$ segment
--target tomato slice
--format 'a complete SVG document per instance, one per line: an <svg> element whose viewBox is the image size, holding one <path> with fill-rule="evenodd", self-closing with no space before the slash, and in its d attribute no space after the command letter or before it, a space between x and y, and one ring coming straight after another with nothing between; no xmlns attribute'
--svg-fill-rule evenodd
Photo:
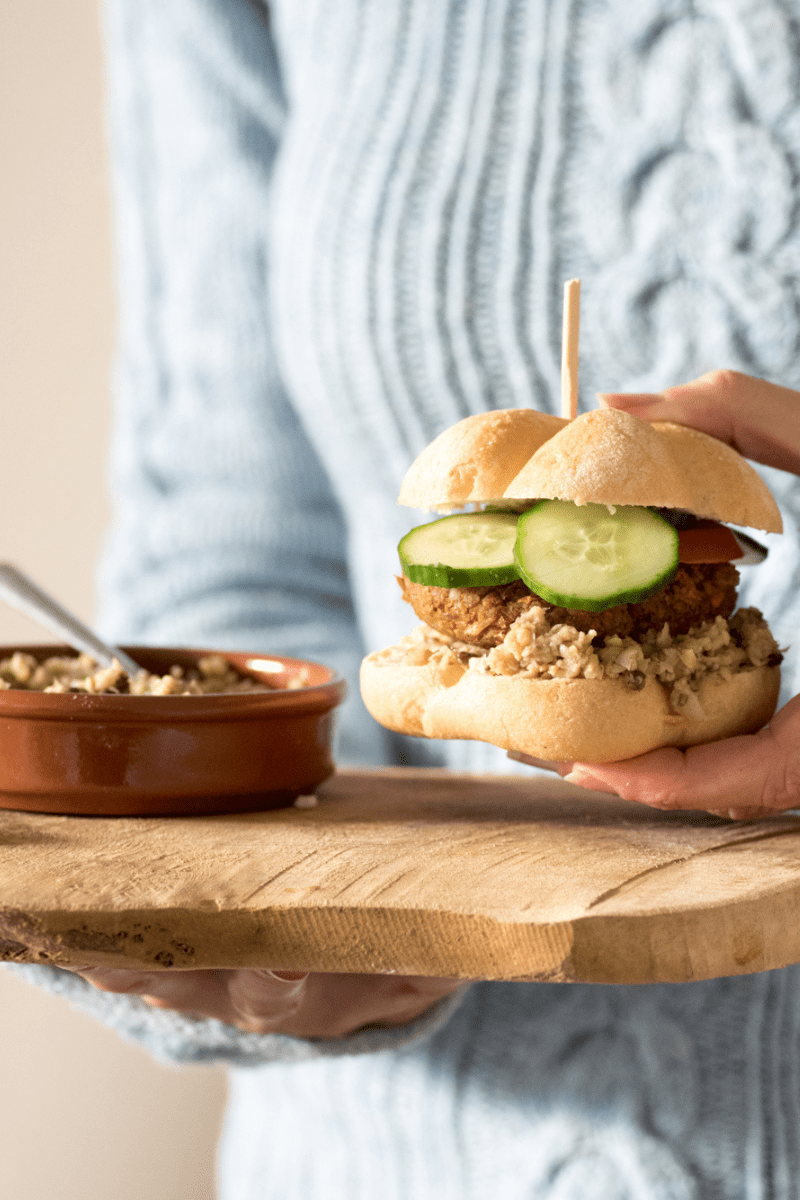
<svg viewBox="0 0 800 1200"><path fill-rule="evenodd" d="M683 563L718 563L732 561L742 557L743 551L732 531L720 523L709 520L702 520L692 527L678 531L679 541L679 561Z"/></svg>

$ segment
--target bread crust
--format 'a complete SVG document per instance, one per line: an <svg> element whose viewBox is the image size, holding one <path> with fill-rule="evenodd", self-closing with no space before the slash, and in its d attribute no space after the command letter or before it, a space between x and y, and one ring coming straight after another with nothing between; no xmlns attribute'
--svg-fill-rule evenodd
<svg viewBox="0 0 800 1200"><path fill-rule="evenodd" d="M407 473L398 502L427 510L504 500L520 507L540 497L617 506L635 505L682 509L704 518L781 533L781 516L771 493L753 467L728 445L696 430L670 423L645 421L621 410L597 409L568 422L530 409L507 409L470 416L444 432L423 451ZM670 689L651 676L637 692L620 679L553 679L495 675L467 668L452 658L416 662L398 646L366 656L361 669L361 692L369 712L383 725L398 732L431 738L479 740L548 760L600 762L623 760L663 746L689 746L758 730L769 720L777 704L780 668L765 666L740 670L726 679L711 674L700 679L694 712L675 712L670 705Z"/></svg>
<svg viewBox="0 0 800 1200"><path fill-rule="evenodd" d="M531 409L520 408L484 412L465 418L446 430L425 448L409 469L401 487L398 504L429 510L503 498L511 482L537 450L568 424L565 419Z"/></svg>
<svg viewBox="0 0 800 1200"><path fill-rule="evenodd" d="M533 679L528 677L488 675L456 664L431 661L419 666L399 658L397 647L367 655L361 667L361 693L369 713L390 730L427 738L478 740L552 761L605 762L623 760L663 746L685 747L758 730L771 718L778 700L780 668L765 666L743 670L724 680L712 675L701 680L697 695L704 717L680 715L670 709L667 687L650 677L641 691L632 691L619 679Z"/></svg>
<svg viewBox="0 0 800 1200"><path fill-rule="evenodd" d="M638 505L683 509L702 517L773 532L782 532L781 516L769 489L749 462L726 444L701 432L671 423L645 421L621 410L596 409L569 422L528 409L508 409L471 416L451 427L426 448L408 471L398 502L426 510L493 500L523 502L541 498L557 498L580 504Z"/></svg>

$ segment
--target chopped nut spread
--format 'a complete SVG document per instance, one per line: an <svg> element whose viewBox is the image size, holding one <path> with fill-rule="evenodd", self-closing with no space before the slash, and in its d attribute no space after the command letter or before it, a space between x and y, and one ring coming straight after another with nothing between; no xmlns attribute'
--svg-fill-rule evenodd
<svg viewBox="0 0 800 1200"><path fill-rule="evenodd" d="M111 667L102 667L89 655L53 657L40 661L28 653L17 651L11 657L0 661L0 691L15 689L61 694L66 693L156 695L195 695L229 693L256 693L274 691L276 686L239 673L222 655L209 655L198 660L196 667L185 668L174 664L166 675L152 674L143 669L132 679L116 660ZM295 689L308 686L308 675L301 670L285 687Z"/></svg>
<svg viewBox="0 0 800 1200"><path fill-rule="evenodd" d="M595 648L595 630L584 632L564 624L549 624L545 607L533 606L515 620L501 643L490 649L459 641L423 625L379 656L386 662L401 661L410 665L457 663L486 674L537 679L618 678L633 690L642 690L648 677L656 679L669 689L671 707L692 716L701 715L696 692L701 679L713 673L724 679L739 672L766 665L779 665L782 655L759 611L754 608L739 609L729 620L719 616L673 638L667 624L647 632L640 640L612 635Z"/></svg>

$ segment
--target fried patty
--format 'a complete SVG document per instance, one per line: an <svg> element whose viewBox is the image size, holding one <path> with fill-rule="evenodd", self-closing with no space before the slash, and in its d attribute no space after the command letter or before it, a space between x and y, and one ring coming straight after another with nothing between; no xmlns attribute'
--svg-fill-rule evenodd
<svg viewBox="0 0 800 1200"><path fill-rule="evenodd" d="M612 634L640 639L646 630L661 629L666 622L672 635L678 635L719 615L728 618L734 610L739 573L731 563L681 565L671 582L646 601L615 606L596 613L553 606L535 594L521 581L494 587L445 588L414 583L404 577L398 578L404 597L412 606L418 617L432 628L461 641L488 648L500 644L513 623L521 614L534 605L545 608L550 625L566 624L583 631L595 630L599 641Z"/></svg>

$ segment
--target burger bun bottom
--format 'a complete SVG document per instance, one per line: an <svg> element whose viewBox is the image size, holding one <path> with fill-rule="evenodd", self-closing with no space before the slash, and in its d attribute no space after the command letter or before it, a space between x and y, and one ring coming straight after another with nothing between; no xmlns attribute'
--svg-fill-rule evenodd
<svg viewBox="0 0 800 1200"><path fill-rule="evenodd" d="M765 725L776 709L781 669L767 666L744 669L725 679L711 675L701 680L697 697L703 715L683 715L670 709L668 688L650 677L641 690L633 691L619 679L537 679L521 676L498 676L434 661L419 665L403 662L394 649L367 655L362 664L360 680L362 696L369 712L382 725L397 732L430 738L478 740L538 758L554 761L610 762L627 759L664 746L684 747L756 731Z"/></svg>

